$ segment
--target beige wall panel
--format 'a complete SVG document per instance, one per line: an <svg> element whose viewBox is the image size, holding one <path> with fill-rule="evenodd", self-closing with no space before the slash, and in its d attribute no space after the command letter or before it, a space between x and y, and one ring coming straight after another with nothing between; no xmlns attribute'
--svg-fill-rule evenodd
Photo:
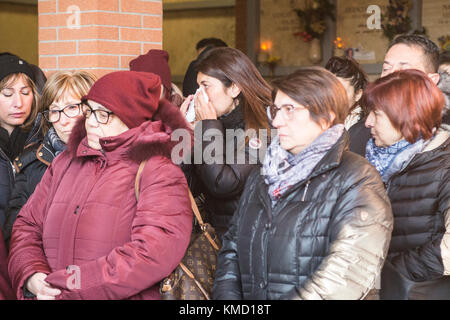
<svg viewBox="0 0 450 320"><path fill-rule="evenodd" d="M29 62L38 65L38 17L37 6L21 4L0 3L0 52L7 51L16 54L20 56Z"/></svg>
<svg viewBox="0 0 450 320"><path fill-rule="evenodd" d="M312 65L308 58L308 51L310 47L310 43L305 43L300 36L294 36L295 33L300 31L300 22L296 13L291 5L292 0L261 0L260 5L261 10L260 23L260 43L270 41L272 44L271 54L281 58L279 66L293 66ZM299 1L294 0L294 4Z"/></svg>
<svg viewBox="0 0 450 320"><path fill-rule="evenodd" d="M163 19L163 48L169 52L169 63L172 74L176 78L183 77L190 62L195 59L197 55L195 47L196 43L203 38L210 37L214 37L222 39L231 47L235 47L235 13L234 8L226 8L224 9L210 9L194 10L174 11L164 12Z"/></svg>
<svg viewBox="0 0 450 320"><path fill-rule="evenodd" d="M434 0L432 1L423 1L422 14L422 25L426 28L428 36L438 45L441 46L437 39L442 36L450 35L450 0Z"/></svg>

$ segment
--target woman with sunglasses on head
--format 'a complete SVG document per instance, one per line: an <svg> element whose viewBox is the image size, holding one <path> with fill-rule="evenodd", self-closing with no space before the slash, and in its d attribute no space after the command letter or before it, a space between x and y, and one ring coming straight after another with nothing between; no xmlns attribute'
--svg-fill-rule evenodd
<svg viewBox="0 0 450 320"><path fill-rule="evenodd" d="M450 299L450 133L442 124L442 112L445 102L443 94L424 72L411 69L394 72L377 80L368 87L362 98L362 103L370 113L365 123L370 130L372 137L367 144L366 157L379 172L387 188L387 192L391 202L394 219L394 227L388 256L381 276L381 299L421 299Z"/></svg>
<svg viewBox="0 0 450 320"><path fill-rule="evenodd" d="M159 282L173 271L181 260L189 243L192 226L192 213L186 180L181 169L171 161L171 152L176 143L171 141L172 132L179 128L187 129L187 125L178 108L164 99L160 101L161 83L159 76L146 72L118 71L106 75L99 79L82 99L84 117L75 124L64 152L54 159L30 198L20 211L13 228L10 244L9 271L13 287L19 299L29 298L46 299L160 299ZM135 192L135 183L140 163L144 163L138 182L139 196Z"/></svg>
<svg viewBox="0 0 450 320"><path fill-rule="evenodd" d="M273 105L269 107L268 114L278 133L267 150L262 172L254 171L248 180L238 208L223 239L223 246L219 253L217 270L214 288L214 298L219 299L363 299L372 294L387 252L392 228L392 215L388 199L382 182L376 170L363 158L348 151L348 135L343 124L348 112L347 94L343 86L334 75L322 68L311 67L300 69L292 74L273 81Z"/></svg>
<svg viewBox="0 0 450 320"><path fill-rule="evenodd" d="M18 213L33 192L36 186L40 181L47 168L56 156L62 152L65 148L72 130L77 120L82 117L81 106L81 97L87 94L95 81L95 76L85 71L62 71L52 74L44 86L39 109L42 113L40 125L43 138L25 149L14 162L16 169L19 173L16 177L14 188L11 194L6 214L6 221L3 233L6 242L8 242L10 237L13 224Z"/></svg>

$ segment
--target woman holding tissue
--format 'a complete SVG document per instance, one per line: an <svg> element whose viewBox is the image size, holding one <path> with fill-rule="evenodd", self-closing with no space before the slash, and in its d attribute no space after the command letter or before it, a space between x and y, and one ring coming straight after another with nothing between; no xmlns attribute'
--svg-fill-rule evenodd
<svg viewBox="0 0 450 320"><path fill-rule="evenodd" d="M269 124L265 111L265 106L271 103L271 90L269 86L249 59L239 50L226 47L221 47L209 50L197 64L199 91L195 96L191 95L185 101L181 107L181 112L186 112L191 101L194 100L195 108L195 142L203 154L201 163L195 163L189 167L188 175L194 196L203 193L205 200L205 210L208 216L207 220L213 225L220 236L225 232L229 222L237 206L249 174L260 162L257 156L262 143L270 134ZM229 132L236 133L239 137L228 137ZM211 157L207 154L207 150L214 150ZM233 149L233 155L226 154ZM237 134L240 130L242 135Z"/></svg>

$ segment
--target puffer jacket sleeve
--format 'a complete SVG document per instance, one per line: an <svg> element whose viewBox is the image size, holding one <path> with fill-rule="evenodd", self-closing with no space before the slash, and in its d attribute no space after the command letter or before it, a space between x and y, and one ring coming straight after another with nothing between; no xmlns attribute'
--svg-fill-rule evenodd
<svg viewBox="0 0 450 320"><path fill-rule="evenodd" d="M19 212L30 196L34 190L36 184L33 185L28 176L25 172L20 172L16 177L13 190L12 190L8 204L8 206L5 211L5 223L3 233L5 242L9 243L10 238L13 225L16 219ZM29 190L32 188L33 190Z"/></svg>
<svg viewBox="0 0 450 320"><path fill-rule="evenodd" d="M397 271L414 281L422 281L439 278L445 275L450 275L450 182L450 165L442 169L443 174L441 180L438 201L438 213L444 217L446 230L443 235L431 238L429 242L421 246L402 252L397 255L390 257L390 261Z"/></svg>
<svg viewBox="0 0 450 320"><path fill-rule="evenodd" d="M328 254L317 269L307 281L287 297L293 299L363 299L369 291L375 287L375 283L380 274L385 259L387 255L393 227L393 218L389 200L384 189L383 183L374 168L363 163L356 163L360 170L347 170L347 174L342 176L342 192L334 208L330 222L330 245Z"/></svg>
<svg viewBox="0 0 450 320"><path fill-rule="evenodd" d="M47 282L56 287L62 289L62 293L56 299L111 299L115 300L129 298L156 284L173 271L184 255L189 242L192 228L192 213L186 180L181 170L168 159L160 156L155 156L147 162L141 177L139 189L140 193L135 216L132 225L130 241L114 249L107 255L78 266L79 272L80 286L72 288L68 286L70 274L65 269L55 271L46 278Z"/></svg>
<svg viewBox="0 0 450 320"><path fill-rule="evenodd" d="M237 247L237 240L238 231L240 226L239 222L241 217L245 212L247 207L247 202L253 192L256 179L258 175L259 170L254 170L247 181L244 191L242 194L238 208L233 217L230 223L228 230L224 235L222 239L222 246L218 254L218 260L213 292L213 298L216 300L242 300L243 298L240 270L239 267L239 259Z"/></svg>
<svg viewBox="0 0 450 320"><path fill-rule="evenodd" d="M213 150L212 163L208 163L204 158L202 164L196 165L194 167L198 177L201 179L203 184L211 195L217 198L226 199L233 198L242 193L247 179L253 169L255 168L256 164L251 164L247 162L243 164L238 164L237 159L238 151L239 147L234 147L234 158L227 161L226 147L221 148L226 140L226 133L222 123L218 120L203 120L200 127L198 124L195 128L195 144L201 143L201 152L207 154ZM244 149L245 157L248 157L248 149ZM197 140L198 136L202 137L202 141ZM198 133L201 128L201 135ZM217 138L221 137L223 141Z"/></svg>
<svg viewBox="0 0 450 320"><path fill-rule="evenodd" d="M23 287L28 277L38 272L49 274L51 270L47 262L43 248L42 234L43 232L43 222L45 217L47 201L49 196L54 174L53 168L50 165L50 169L46 171L41 181L27 203L22 207L13 227L10 243L10 251L8 268L13 287L19 299L23 299Z"/></svg>
<svg viewBox="0 0 450 320"><path fill-rule="evenodd" d="M3 228L6 220L5 213L6 208L8 203L8 200L10 196L10 192L14 182L14 178L13 173L12 166L10 162L3 153L0 148L0 227Z"/></svg>

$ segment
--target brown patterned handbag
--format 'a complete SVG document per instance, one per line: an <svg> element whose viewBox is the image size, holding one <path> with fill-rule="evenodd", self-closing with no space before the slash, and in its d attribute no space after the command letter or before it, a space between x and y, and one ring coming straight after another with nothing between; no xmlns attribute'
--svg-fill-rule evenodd
<svg viewBox="0 0 450 320"><path fill-rule="evenodd" d="M160 286L160 292L162 300L210 300L214 281L217 262L217 254L221 244L217 236L213 227L208 223L204 223L194 198L189 189L189 195L191 202L191 206L200 228L201 232L192 234L190 243L182 260L173 272L166 278L161 281ZM137 200L139 196L139 179L146 162L144 160L140 165L135 182L135 189Z"/></svg>

